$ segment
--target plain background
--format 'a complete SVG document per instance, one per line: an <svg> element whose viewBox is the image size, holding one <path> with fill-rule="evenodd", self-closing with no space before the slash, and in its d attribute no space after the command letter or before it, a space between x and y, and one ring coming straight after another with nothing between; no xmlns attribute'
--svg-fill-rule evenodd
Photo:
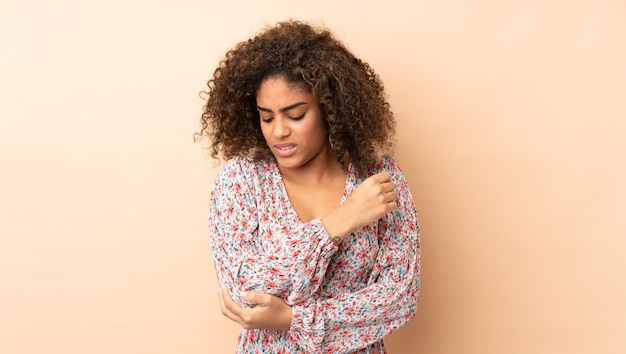
<svg viewBox="0 0 626 354"><path fill-rule="evenodd" d="M0 354L233 353L238 327L221 316L206 227L209 193L216 169L202 147L192 142L203 102L198 96L224 52L267 24L292 17L326 24L360 57L369 62L382 77L399 124L397 156L412 186L422 229L423 256L420 306L414 320L387 339L390 353L456 354L461 353L626 353L625 237L626 215L626 3L620 0L440 1L185 1L116 0L95 2L72 0L44 1L1 0L0 15Z"/></svg>

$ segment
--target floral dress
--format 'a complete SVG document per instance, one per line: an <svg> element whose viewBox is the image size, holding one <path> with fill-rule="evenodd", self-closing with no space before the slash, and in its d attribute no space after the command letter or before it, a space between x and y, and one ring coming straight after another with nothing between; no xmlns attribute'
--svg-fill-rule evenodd
<svg viewBox="0 0 626 354"><path fill-rule="evenodd" d="M409 321L416 312L419 289L420 251L418 224L415 209L409 187L399 166L390 156L383 155L370 175L384 171L390 172L398 193L398 208L375 222L353 232L336 246L319 219L302 222L291 205L279 170L274 160L255 160L245 157L237 157L226 162L219 172L212 190L209 217L209 233L219 285L228 289L236 303L247 305L239 296L239 292L251 290L276 295L292 306L292 321L290 330L284 331L258 329L252 330L243 329L238 340L237 353L385 353L383 338ZM342 204L363 178L358 178L354 167L349 165L342 200Z"/></svg>

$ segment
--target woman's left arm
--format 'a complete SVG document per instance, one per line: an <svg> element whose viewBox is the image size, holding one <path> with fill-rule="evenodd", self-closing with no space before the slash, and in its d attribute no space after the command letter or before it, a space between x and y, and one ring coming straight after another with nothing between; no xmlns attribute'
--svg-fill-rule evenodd
<svg viewBox="0 0 626 354"><path fill-rule="evenodd" d="M380 249L367 286L357 292L341 294L332 298L319 299L314 296L292 307L292 315L291 330L314 350L322 348L326 352L345 352L365 347L381 339L408 322L416 312L420 285L419 275L420 269L420 238L416 211L408 185L399 167L392 159L384 159L383 168L391 172L398 192L398 208L381 219L378 224Z"/></svg>

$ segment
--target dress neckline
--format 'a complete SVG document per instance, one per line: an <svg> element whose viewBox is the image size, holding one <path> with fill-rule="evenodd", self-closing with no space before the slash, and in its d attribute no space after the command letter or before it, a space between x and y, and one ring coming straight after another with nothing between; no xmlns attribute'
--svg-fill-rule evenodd
<svg viewBox="0 0 626 354"><path fill-rule="evenodd" d="M292 204L286 189L282 174L274 158L269 160L270 170L272 174L272 178L278 185L282 194L285 196L286 205L285 206L291 218L301 224L305 223L300 219L300 218ZM354 168L352 164L353 163L349 163L344 184L342 195L341 199L340 204L344 203L351 191L354 179ZM317 218L310 221L320 219Z"/></svg>

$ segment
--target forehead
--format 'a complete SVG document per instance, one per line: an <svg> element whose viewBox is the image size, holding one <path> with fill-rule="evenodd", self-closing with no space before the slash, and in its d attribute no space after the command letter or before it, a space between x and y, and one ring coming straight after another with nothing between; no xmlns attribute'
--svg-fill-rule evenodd
<svg viewBox="0 0 626 354"><path fill-rule="evenodd" d="M304 84L296 82L289 82L281 76L272 76L263 80L260 85L256 95L257 104L262 106L266 104L270 105L276 104L295 103L291 101L297 100L308 102L316 99L305 87Z"/></svg>

